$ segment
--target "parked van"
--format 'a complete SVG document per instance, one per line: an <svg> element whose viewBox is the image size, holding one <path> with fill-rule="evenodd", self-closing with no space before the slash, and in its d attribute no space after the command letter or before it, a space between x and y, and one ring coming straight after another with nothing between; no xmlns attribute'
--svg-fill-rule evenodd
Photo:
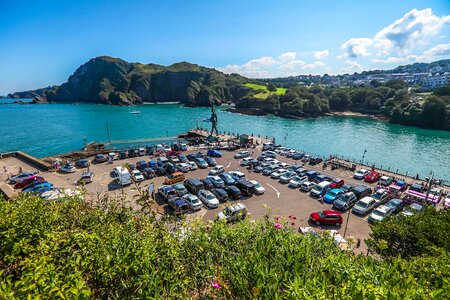
<svg viewBox="0 0 450 300"><path fill-rule="evenodd" d="M321 182L311 189L310 194L312 196L318 198L316 197L320 197L324 196L330 187L331 183L328 181L325 181Z"/></svg>
<svg viewBox="0 0 450 300"><path fill-rule="evenodd" d="M157 164L160 166L164 167L168 162L169 164L169 160L165 157L159 157L157 160Z"/></svg>
<svg viewBox="0 0 450 300"><path fill-rule="evenodd" d="M132 183L131 176L127 168L120 166L113 168L113 173L119 184L119 185L123 186L128 185Z"/></svg>
<svg viewBox="0 0 450 300"><path fill-rule="evenodd" d="M195 195L197 195L200 190L205 188L204 184L198 179L196 178L188 178L184 183L185 186L189 192Z"/></svg>
<svg viewBox="0 0 450 300"><path fill-rule="evenodd" d="M235 185L245 196L252 196L255 192L255 186L251 183L248 181L244 179L241 179L237 181Z"/></svg>
<svg viewBox="0 0 450 300"><path fill-rule="evenodd" d="M176 172L171 175L170 175L164 180L164 184L172 184L184 181L185 179L185 177L183 173L181 172Z"/></svg>

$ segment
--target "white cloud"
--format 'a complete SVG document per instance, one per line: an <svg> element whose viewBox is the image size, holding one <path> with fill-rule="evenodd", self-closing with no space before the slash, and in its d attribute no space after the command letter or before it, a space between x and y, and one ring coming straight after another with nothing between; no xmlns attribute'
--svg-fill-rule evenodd
<svg viewBox="0 0 450 300"><path fill-rule="evenodd" d="M324 58L328 56L329 56L330 53L329 52L326 48L325 50L319 51L314 51L313 54L314 52L314 57L319 60Z"/></svg>
<svg viewBox="0 0 450 300"><path fill-rule="evenodd" d="M279 77L299 75L305 73L307 69L308 72L317 71L317 69L325 67L325 64L321 61L316 61L312 63L307 63L302 60L297 59L297 52L287 52L280 55L275 59L271 56L267 56L256 59L253 59L248 62L241 65L228 65L221 68L216 68L220 71L227 73L237 73L249 77L256 78Z"/></svg>
<svg viewBox="0 0 450 300"><path fill-rule="evenodd" d="M373 43L372 39L366 38L351 38L340 47L345 51L344 57L349 57L354 58L362 56L367 56L371 54L368 51L368 47L372 45Z"/></svg>
<svg viewBox="0 0 450 300"><path fill-rule="evenodd" d="M284 63L288 63L296 60L297 53L295 52L288 52L281 54L279 57L280 62Z"/></svg>
<svg viewBox="0 0 450 300"><path fill-rule="evenodd" d="M428 50L423 53L423 56L434 58L436 58L442 56L450 56L450 43L446 43L448 44L441 44L434 47Z"/></svg>
<svg viewBox="0 0 450 300"><path fill-rule="evenodd" d="M345 42L341 47L346 53L338 58L355 58L367 56L375 54L377 57L383 57L395 55L404 55L411 54L416 48L427 44L432 36L438 35L445 24L450 23L450 15L441 17L434 15L432 9L429 8L421 10L413 9L402 17L378 32L371 38L352 38ZM394 57L390 62L394 62ZM381 58L379 60L384 60Z"/></svg>

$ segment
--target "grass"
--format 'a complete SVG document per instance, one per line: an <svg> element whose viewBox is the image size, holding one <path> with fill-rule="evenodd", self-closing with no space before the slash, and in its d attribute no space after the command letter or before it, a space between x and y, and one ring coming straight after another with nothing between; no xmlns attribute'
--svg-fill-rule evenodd
<svg viewBox="0 0 450 300"><path fill-rule="evenodd" d="M244 86L248 87L255 90L262 90L265 92L258 93L254 95L254 98L262 99L266 99L269 95L274 94L282 95L286 93L286 88L277 88L276 92L272 92L268 91L267 86L263 85L256 84L250 83L245 83Z"/></svg>

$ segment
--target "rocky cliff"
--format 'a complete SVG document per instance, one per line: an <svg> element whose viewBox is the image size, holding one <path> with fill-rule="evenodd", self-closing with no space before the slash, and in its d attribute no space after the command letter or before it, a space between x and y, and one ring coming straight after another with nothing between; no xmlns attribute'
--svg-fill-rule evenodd
<svg viewBox="0 0 450 300"><path fill-rule="evenodd" d="M200 106L207 105L213 100L218 104L225 102L235 102L248 94L249 90L241 84L248 79L236 74L228 75L211 68L204 67L193 64L182 62L167 66L152 64L130 63L118 58L104 56L93 58L81 66L69 78L67 82L59 86L36 90L11 94L9 97L18 98L25 95L34 97L37 103L47 102L66 103L78 102L123 105L136 104L147 102L180 102L190 106Z"/></svg>

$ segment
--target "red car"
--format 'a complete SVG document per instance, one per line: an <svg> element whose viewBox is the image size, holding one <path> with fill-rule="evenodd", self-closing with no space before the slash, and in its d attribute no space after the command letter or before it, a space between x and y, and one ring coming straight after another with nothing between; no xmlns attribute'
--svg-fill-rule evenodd
<svg viewBox="0 0 450 300"><path fill-rule="evenodd" d="M366 182L373 183L378 181L381 177L381 176L378 172L374 171L371 172L366 175L365 175L364 179Z"/></svg>
<svg viewBox="0 0 450 300"><path fill-rule="evenodd" d="M344 180L339 178L334 178L331 182L330 186L331 188L332 189L339 188L343 186L344 184Z"/></svg>
<svg viewBox="0 0 450 300"><path fill-rule="evenodd" d="M16 189L22 188L36 181L42 182L43 180L44 182L44 178L40 176L35 175L33 176L28 177L22 181L15 184L14 187Z"/></svg>
<svg viewBox="0 0 450 300"><path fill-rule="evenodd" d="M339 227L342 224L343 220L341 215L340 212L332 210L323 210L325 211L314 212L310 214L310 216L309 221L317 225L321 225L322 224L326 225L329 224L334 225Z"/></svg>

